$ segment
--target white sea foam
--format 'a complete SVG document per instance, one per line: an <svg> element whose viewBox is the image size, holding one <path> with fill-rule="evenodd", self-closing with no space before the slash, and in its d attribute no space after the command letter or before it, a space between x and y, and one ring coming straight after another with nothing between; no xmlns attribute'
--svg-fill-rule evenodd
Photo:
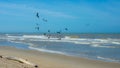
<svg viewBox="0 0 120 68"><path fill-rule="evenodd" d="M114 46L108 46L97 44L91 44L92 47L96 47L103 48L117 48Z"/></svg>
<svg viewBox="0 0 120 68"><path fill-rule="evenodd" d="M113 40L112 44L118 44L119 46L120 42L115 42L117 41L114 42Z"/></svg>
<svg viewBox="0 0 120 68"><path fill-rule="evenodd" d="M17 40L18 39L19 40L24 39L20 36L11 36L9 35L5 37L7 40Z"/></svg>
<svg viewBox="0 0 120 68"><path fill-rule="evenodd" d="M36 38L43 39L47 39L47 36L41 35L24 35L21 37L26 38L35 38L38 39Z"/></svg>
<svg viewBox="0 0 120 68"><path fill-rule="evenodd" d="M89 42L83 42L75 41L72 43L79 44L87 44L87 45L91 43Z"/></svg>
<svg viewBox="0 0 120 68"><path fill-rule="evenodd" d="M28 48L35 50L44 52L51 53L60 54L67 55L65 53L57 51L50 50L41 48L37 48L29 46L31 47Z"/></svg>
<svg viewBox="0 0 120 68"><path fill-rule="evenodd" d="M56 51L43 48L45 47L41 48L34 47L37 45L37 46L40 45L35 42L34 41L40 42L39 41L54 42L61 42L62 43L63 42L68 43L72 43L78 45L82 44L83 45L87 45L94 48L120 48L119 44L120 46L120 39L111 39L113 38L109 39L111 38L107 39L109 38L103 39L98 39L100 38L95 39L87 38L72 38L68 36L66 36L62 38L60 39L62 40L57 40L59 39L55 37L51 37L49 40L47 36L41 35L20 35L22 36L11 35L7 34L6 36L1 36L0 39L3 39L11 42L18 43L27 44L30 49L33 49L39 51L51 53L62 54L67 55L72 53L67 53L67 50L66 52L58 51ZM116 61L114 62L119 61L114 59L109 58L101 57L102 56L97 56L98 59L110 61ZM35 43L36 45L33 44Z"/></svg>
<svg viewBox="0 0 120 68"><path fill-rule="evenodd" d="M101 56L97 56L98 59L109 61L115 62L119 62L120 61L115 59L102 57Z"/></svg>
<svg viewBox="0 0 120 68"><path fill-rule="evenodd" d="M63 38L60 39L62 40L57 40L59 39L55 37L51 37L49 40L47 36L41 35L26 35L16 36L7 34L6 36L2 37L2 39L5 39L10 41L11 40L15 40L22 41L26 40L31 41L41 41L54 42L64 42L77 44L81 44L90 45L94 47L100 47L111 48L115 48L112 46L101 46L101 44L115 44L120 45L120 39L97 39L83 38L72 38L68 36L66 36Z"/></svg>
<svg viewBox="0 0 120 68"><path fill-rule="evenodd" d="M9 40L9 42L18 43L26 44L24 42L18 41Z"/></svg>

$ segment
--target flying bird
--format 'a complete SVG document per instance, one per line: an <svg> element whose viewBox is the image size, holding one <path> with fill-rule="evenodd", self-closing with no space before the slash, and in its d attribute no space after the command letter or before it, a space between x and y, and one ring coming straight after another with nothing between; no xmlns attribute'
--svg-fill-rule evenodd
<svg viewBox="0 0 120 68"><path fill-rule="evenodd" d="M46 33L43 33L43 35L46 35Z"/></svg>
<svg viewBox="0 0 120 68"><path fill-rule="evenodd" d="M61 34L60 30L59 32L58 30L57 34Z"/></svg>
<svg viewBox="0 0 120 68"><path fill-rule="evenodd" d="M40 28L39 27L35 27L36 30L37 28L38 32Z"/></svg>
<svg viewBox="0 0 120 68"><path fill-rule="evenodd" d="M50 33L50 30L47 31Z"/></svg>
<svg viewBox="0 0 120 68"><path fill-rule="evenodd" d="M55 33L60 34L62 33L62 30L60 30Z"/></svg>
<svg viewBox="0 0 120 68"><path fill-rule="evenodd" d="M47 19L43 18L42 20L45 22L47 22Z"/></svg>
<svg viewBox="0 0 120 68"><path fill-rule="evenodd" d="M61 40L62 36L61 38L61 31L57 31L59 32L56 32L58 37L58 40Z"/></svg>
<svg viewBox="0 0 120 68"><path fill-rule="evenodd" d="M68 31L68 28L65 28L66 31Z"/></svg>
<svg viewBox="0 0 120 68"><path fill-rule="evenodd" d="M36 23L37 26L40 24Z"/></svg>
<svg viewBox="0 0 120 68"><path fill-rule="evenodd" d="M39 13L37 11L36 16L38 19L39 17Z"/></svg>

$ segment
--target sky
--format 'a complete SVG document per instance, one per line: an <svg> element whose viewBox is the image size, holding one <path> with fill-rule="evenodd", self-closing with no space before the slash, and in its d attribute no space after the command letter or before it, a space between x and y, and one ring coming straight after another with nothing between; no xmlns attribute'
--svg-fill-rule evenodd
<svg viewBox="0 0 120 68"><path fill-rule="evenodd" d="M16 33L23 32L39 32L37 33L47 32L49 29L52 32L60 31L68 33L120 33L120 0L0 0L0 32L18 32ZM36 23L39 23L40 30L39 31L35 29L36 25ZM40 17L39 20L36 16L37 11L38 12ZM41 19L44 18L48 20L48 22L45 22ZM68 31L65 30L65 28L68 28Z"/></svg>

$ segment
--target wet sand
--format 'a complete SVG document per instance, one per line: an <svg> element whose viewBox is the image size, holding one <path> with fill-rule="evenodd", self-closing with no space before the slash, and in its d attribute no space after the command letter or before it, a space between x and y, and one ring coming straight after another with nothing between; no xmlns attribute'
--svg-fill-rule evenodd
<svg viewBox="0 0 120 68"><path fill-rule="evenodd" d="M22 58L29 61L30 62L31 62L38 65L39 67L37 68L120 68L120 64L118 63L107 62L92 60L82 58L76 57L67 56L63 55L53 54L48 53L40 52L33 50L24 50L11 47L0 47L0 55L8 56L12 56ZM21 64L18 62L10 60L2 59L0 59L0 68L34 68L26 64Z"/></svg>

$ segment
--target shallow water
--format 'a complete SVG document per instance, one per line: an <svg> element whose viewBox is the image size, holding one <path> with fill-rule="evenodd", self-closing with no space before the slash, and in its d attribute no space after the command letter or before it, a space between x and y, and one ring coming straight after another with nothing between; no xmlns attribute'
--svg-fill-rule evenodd
<svg viewBox="0 0 120 68"><path fill-rule="evenodd" d="M72 56L82 57L97 60L101 60L111 62L120 62L120 34L64 34L62 35L62 39L60 40L59 41L57 37L54 33L54 37L53 35L49 40L46 36L41 35L31 34L1 34L0 37L0 45L5 46L12 46L17 48L28 49L32 49L45 52L61 54ZM76 38L73 38L74 37Z"/></svg>

